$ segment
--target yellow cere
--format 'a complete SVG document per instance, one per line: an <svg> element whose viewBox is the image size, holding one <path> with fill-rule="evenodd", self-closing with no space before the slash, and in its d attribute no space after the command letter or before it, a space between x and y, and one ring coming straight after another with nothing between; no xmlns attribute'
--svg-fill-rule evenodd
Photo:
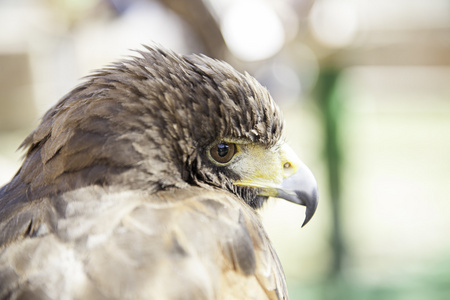
<svg viewBox="0 0 450 300"><path fill-rule="evenodd" d="M266 196L275 196L276 192L275 188L279 186L285 178L289 177L298 171L299 159L292 149L286 143L268 149L261 145L243 144L238 145L239 149L239 156L228 166L241 176L241 180L234 182L235 185L256 187L264 189Z"/></svg>

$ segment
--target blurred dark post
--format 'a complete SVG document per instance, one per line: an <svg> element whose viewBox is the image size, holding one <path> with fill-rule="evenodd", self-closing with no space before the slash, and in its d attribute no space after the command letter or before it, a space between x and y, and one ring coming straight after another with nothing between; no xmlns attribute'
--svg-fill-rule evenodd
<svg viewBox="0 0 450 300"><path fill-rule="evenodd" d="M211 12L205 5L204 0L192 0L188 1L182 0L159 0L161 4L162 4L175 13L188 24L200 43L202 43L201 47L206 55L219 59L225 59L229 58L228 49L226 45L219 26Z"/></svg>
<svg viewBox="0 0 450 300"><path fill-rule="evenodd" d="M342 120L341 101L339 92L337 88L337 84L341 69L328 67L321 70L316 88L316 94L322 114L322 121L324 132L325 161L327 166L329 190L331 202L332 223L331 235L333 262L328 279L331 287L335 287L339 282L345 250L343 244L341 224L342 224L341 207L341 191L340 187L341 167L341 156L339 135L340 125ZM333 290L331 293L327 294L327 299L333 298L337 299L340 297L338 291Z"/></svg>
<svg viewBox="0 0 450 300"><path fill-rule="evenodd" d="M0 108L0 130L5 132L27 128L32 124L36 113L33 101L32 81L29 57L28 53L22 52L16 53L0 53Z"/></svg>

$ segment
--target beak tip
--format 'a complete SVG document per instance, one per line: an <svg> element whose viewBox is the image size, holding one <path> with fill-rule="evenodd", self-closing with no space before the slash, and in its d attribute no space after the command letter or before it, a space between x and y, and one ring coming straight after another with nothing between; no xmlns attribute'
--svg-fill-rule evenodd
<svg viewBox="0 0 450 300"><path fill-rule="evenodd" d="M317 188L313 188L315 189L307 196L303 196L301 192L296 192L297 196L303 200L306 207L305 218L303 223L301 227L303 228L312 218L315 213L316 210L318 205L318 192Z"/></svg>
<svg viewBox="0 0 450 300"><path fill-rule="evenodd" d="M315 213L318 205L318 192L317 183L315 181L311 184L303 184L304 188L301 190L283 189L281 188L277 189L277 196L275 197L281 198L286 200L306 207L305 218L303 223L301 227L304 227L311 219ZM301 183L297 185L302 185Z"/></svg>

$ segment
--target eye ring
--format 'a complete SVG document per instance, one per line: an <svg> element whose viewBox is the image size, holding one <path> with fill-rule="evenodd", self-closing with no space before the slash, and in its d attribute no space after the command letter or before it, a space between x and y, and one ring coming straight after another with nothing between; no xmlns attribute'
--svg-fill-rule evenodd
<svg viewBox="0 0 450 300"><path fill-rule="evenodd" d="M212 159L216 162L220 164L225 164L231 161L235 154L236 154L237 150L236 144L223 141L219 143L210 148L210 155Z"/></svg>

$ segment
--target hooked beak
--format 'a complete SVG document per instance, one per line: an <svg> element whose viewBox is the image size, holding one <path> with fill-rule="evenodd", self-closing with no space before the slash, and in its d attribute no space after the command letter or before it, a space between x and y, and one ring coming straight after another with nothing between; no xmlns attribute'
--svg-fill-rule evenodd
<svg viewBox="0 0 450 300"><path fill-rule="evenodd" d="M264 150L258 149L249 150L248 153L242 153L247 156L246 162L244 167L247 172L247 176L235 182L234 185L249 186L258 188L260 196L281 198L306 207L306 215L302 227L308 223L316 211L318 204L318 190L317 183L314 176L310 170L297 156L294 152L287 144L282 144L278 150L270 153Z"/></svg>
<svg viewBox="0 0 450 300"><path fill-rule="evenodd" d="M314 176L308 167L303 162L299 161L298 164L299 164L297 172L289 177L285 178L279 188L275 188L277 194L273 197L281 198L306 207L305 218L302 227L306 225L312 218L318 206L318 190L317 183Z"/></svg>

